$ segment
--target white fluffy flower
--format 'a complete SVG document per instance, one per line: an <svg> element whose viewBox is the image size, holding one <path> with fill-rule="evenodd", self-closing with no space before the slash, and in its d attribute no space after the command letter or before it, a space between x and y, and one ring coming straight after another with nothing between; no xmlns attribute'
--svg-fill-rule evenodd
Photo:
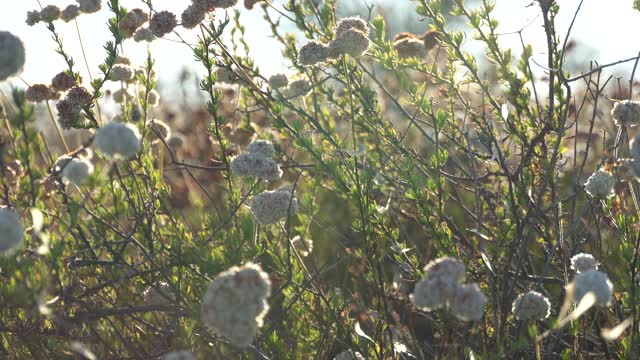
<svg viewBox="0 0 640 360"><path fill-rule="evenodd" d="M159 281L155 283L144 291L143 296L146 302L150 304L163 304L169 302L173 302L176 300L176 296L172 287L168 283Z"/></svg>
<svg viewBox="0 0 640 360"><path fill-rule="evenodd" d="M621 101L615 102L614 106L611 112L611 115L614 121L617 126L627 126L632 127L637 126L640 122L640 102L627 100L623 100Z"/></svg>
<svg viewBox="0 0 640 360"><path fill-rule="evenodd" d="M125 88L121 88L114 92L113 92L112 96L115 102L118 103L123 103L131 99L133 99L133 95Z"/></svg>
<svg viewBox="0 0 640 360"><path fill-rule="evenodd" d="M425 279L429 279L429 280L437 278L445 279L450 281L459 283L465 281L466 277L465 265L457 259L450 257L442 257L428 263L423 270Z"/></svg>
<svg viewBox="0 0 640 360"><path fill-rule="evenodd" d="M5 206L0 206L0 256L2 255L7 256L13 254L16 248L20 246L24 238L24 230L19 216L17 212L10 208Z"/></svg>
<svg viewBox="0 0 640 360"><path fill-rule="evenodd" d="M590 176L585 184L585 190L591 197L598 198L606 198L611 197L615 195L614 190L615 183L615 179L612 174L602 169L595 172Z"/></svg>
<svg viewBox="0 0 640 360"><path fill-rule="evenodd" d="M285 188L281 188L273 191L266 191L255 196L251 204L251 212L258 223L262 225L269 225L287 217L288 215L295 216L298 212L298 206L297 199L292 194L290 190Z"/></svg>
<svg viewBox="0 0 640 360"><path fill-rule="evenodd" d="M184 350L179 350L177 351L173 351L168 353L163 356L162 360L196 360L196 358L190 351Z"/></svg>
<svg viewBox="0 0 640 360"><path fill-rule="evenodd" d="M96 131L94 142L96 149L109 157L120 159L128 159L134 156L141 148L141 137L139 131L134 125L117 122L112 122L103 126Z"/></svg>
<svg viewBox="0 0 640 360"><path fill-rule="evenodd" d="M285 87L288 85L288 79L286 75L284 74L276 74L272 76L268 79L268 81L269 85L274 89Z"/></svg>
<svg viewBox="0 0 640 360"><path fill-rule="evenodd" d="M596 270L598 266L598 263L594 257L590 254L584 253L580 253L575 255L571 258L571 268L578 273L585 272L589 270Z"/></svg>
<svg viewBox="0 0 640 360"><path fill-rule="evenodd" d="M309 255L312 252L313 248L313 241L309 239L304 238L299 235L296 235L291 241L291 245L299 252L301 256L305 257Z"/></svg>
<svg viewBox="0 0 640 360"><path fill-rule="evenodd" d="M127 82L133 79L134 73L132 69L128 66L124 64L116 64L111 68L110 79L115 82L122 81Z"/></svg>
<svg viewBox="0 0 640 360"><path fill-rule="evenodd" d="M253 341L258 329L262 324L269 307L266 300L270 293L271 284L267 274L263 272L260 266L252 263L248 263L240 267L233 267L226 271L219 274L209 285L204 295L202 303L202 316L204 324L217 334L222 336L235 346L242 348L249 346Z"/></svg>
<svg viewBox="0 0 640 360"><path fill-rule="evenodd" d="M83 183L85 178L94 171L94 167L92 163L87 159L83 158L71 158L65 164L62 169L63 182L66 184L71 183L77 186L79 186Z"/></svg>
<svg viewBox="0 0 640 360"><path fill-rule="evenodd" d="M142 41L150 42L154 40L156 38L152 31L148 28L139 28L134 34L134 40L137 42L144 42Z"/></svg>
<svg viewBox="0 0 640 360"><path fill-rule="evenodd" d="M299 52L298 61L299 64L304 66L313 65L326 61L329 55L329 50L328 46L319 42L315 41L311 41L301 47Z"/></svg>
<svg viewBox="0 0 640 360"><path fill-rule="evenodd" d="M415 306L424 310L425 311L430 311L441 308L449 303L456 293L457 289L460 285L450 279L436 277L431 279L423 279L416 284L414 291L410 296L410 300Z"/></svg>
<svg viewBox="0 0 640 360"><path fill-rule="evenodd" d="M355 58L362 56L368 49L370 45L370 41L366 34L353 28L337 33L336 38L329 44L329 57L334 58L347 54Z"/></svg>
<svg viewBox="0 0 640 360"><path fill-rule="evenodd" d="M230 166L231 171L237 176L254 176L258 178L273 181L280 179L283 174L279 166L273 158L275 154L275 150L271 142L264 140L258 140L253 142L247 147L248 153L244 153L234 157L231 161Z"/></svg>
<svg viewBox="0 0 640 360"><path fill-rule="evenodd" d="M273 145L270 141L266 140L257 140L249 144L247 148L248 152L262 157L271 158L275 155L275 149Z"/></svg>
<svg viewBox="0 0 640 360"><path fill-rule="evenodd" d="M546 319L550 313L550 303L548 298L536 291L529 291L519 295L513 303L512 306L512 311L518 320L539 320Z"/></svg>
<svg viewBox="0 0 640 360"><path fill-rule="evenodd" d="M0 82L22 71L25 61L25 50L22 41L11 33L4 31L0 31Z"/></svg>
<svg viewBox="0 0 640 360"><path fill-rule="evenodd" d="M338 34L345 31L350 29L354 29L359 31L368 36L370 30L368 25L366 21L359 17L348 17L342 19L337 22L335 31L337 35Z"/></svg>
<svg viewBox="0 0 640 360"><path fill-rule="evenodd" d="M79 7L80 11L84 13L94 13L100 10L102 6L101 1L102 0L77 0Z"/></svg>
<svg viewBox="0 0 640 360"><path fill-rule="evenodd" d="M575 276L573 283L574 287L573 292L575 302L577 303L588 293L593 293L596 299L596 304L601 305L609 305L611 301L613 292L613 286L607 275L601 271L593 270L589 270L581 273Z"/></svg>
<svg viewBox="0 0 640 360"><path fill-rule="evenodd" d="M299 79L290 83L288 89L287 96L292 97L303 96L309 93L312 88L312 84L306 79Z"/></svg>
<svg viewBox="0 0 640 360"><path fill-rule="evenodd" d="M342 352L336 355L333 360L364 360L365 358L358 352L350 349Z"/></svg>
<svg viewBox="0 0 640 360"><path fill-rule="evenodd" d="M475 282L471 284L463 284L458 286L455 294L449 303L450 311L458 318L463 321L477 321L481 319L484 313L484 309L487 302L487 299Z"/></svg>
<svg viewBox="0 0 640 360"><path fill-rule="evenodd" d="M237 176L254 176L261 179L272 181L280 179L282 175L282 172L278 164L273 159L260 156L250 153L244 153L237 156L233 157L230 163L230 168L233 174Z"/></svg>

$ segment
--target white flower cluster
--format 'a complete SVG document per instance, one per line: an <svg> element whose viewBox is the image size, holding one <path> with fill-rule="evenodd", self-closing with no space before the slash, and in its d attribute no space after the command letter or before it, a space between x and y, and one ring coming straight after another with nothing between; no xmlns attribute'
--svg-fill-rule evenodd
<svg viewBox="0 0 640 360"><path fill-rule="evenodd" d="M63 156L57 160L57 166L62 170L62 178L65 185L70 183L79 186L83 183L86 177L94 171L94 166L87 157L77 157L72 158L67 156Z"/></svg>
<svg viewBox="0 0 640 360"><path fill-rule="evenodd" d="M303 96L309 93L313 87L310 81L305 78L301 78L293 81L289 84L286 95L289 97Z"/></svg>
<svg viewBox="0 0 640 360"><path fill-rule="evenodd" d="M623 100L615 103L613 108L611 112L611 115L614 121L615 125L620 126L627 126L632 127L637 126L640 122L640 102L627 100Z"/></svg>
<svg viewBox="0 0 640 360"><path fill-rule="evenodd" d="M178 23L176 15L168 11L161 11L154 14L149 22L149 28L155 37L160 38L167 34L172 32Z"/></svg>
<svg viewBox="0 0 640 360"><path fill-rule="evenodd" d="M127 124L119 122L111 122L99 128L96 132L93 142L98 150L107 156L117 159L128 159L134 156L141 148L141 137L137 127L131 124Z"/></svg>
<svg viewBox="0 0 640 360"><path fill-rule="evenodd" d="M539 320L546 319L550 313L550 307L551 305L547 297L536 291L529 291L519 295L512 304L512 311L518 320Z"/></svg>
<svg viewBox="0 0 640 360"><path fill-rule="evenodd" d="M275 154L275 150L271 142L264 140L257 140L250 144L247 149L248 151L232 158L230 164L230 168L233 174L237 176L254 176L258 178L273 181L280 179L283 174L279 166L273 158Z"/></svg>
<svg viewBox="0 0 640 360"><path fill-rule="evenodd" d="M4 31L0 31L0 82L21 72L25 63L25 50L22 41L11 33Z"/></svg>
<svg viewBox="0 0 640 360"><path fill-rule="evenodd" d="M16 248L20 246L24 238L24 230L18 213L14 210L5 206L0 206L0 256L7 256L13 254Z"/></svg>
<svg viewBox="0 0 640 360"><path fill-rule="evenodd" d="M614 189L616 182L614 176L610 172L600 169L593 173L587 180L585 184L585 190L591 197L596 198L607 198L615 196Z"/></svg>
<svg viewBox="0 0 640 360"><path fill-rule="evenodd" d="M102 6L101 2L103 1L99 0L75 0L78 2L80 11L84 13L94 13L100 10Z"/></svg>
<svg viewBox="0 0 640 360"><path fill-rule="evenodd" d="M570 259L571 263L571 267L576 273L580 273L585 272L591 270L596 270L598 266L598 262L596 260L591 254L584 253L580 253L575 255Z"/></svg>
<svg viewBox="0 0 640 360"><path fill-rule="evenodd" d="M609 305L611 303L613 292L613 285L605 273L594 269L577 274L572 283L573 287L573 294L574 300L577 304L587 293L593 293L596 299L596 304L603 306Z"/></svg>
<svg viewBox="0 0 640 360"><path fill-rule="evenodd" d="M158 281L144 291L143 296L146 303L153 304L164 304L168 302L176 302L176 296L172 287L166 282Z"/></svg>
<svg viewBox="0 0 640 360"><path fill-rule="evenodd" d="M184 350L179 350L177 351L173 351L168 353L163 356L162 360L196 360L196 358L190 351Z"/></svg>
<svg viewBox="0 0 640 360"><path fill-rule="evenodd" d="M300 236L301 235L296 235L291 241L292 246L297 250L300 255L304 257L309 256L313 249L313 242L311 239L307 239Z"/></svg>
<svg viewBox="0 0 640 360"><path fill-rule="evenodd" d="M284 74L279 73L279 74L272 75L268 80L268 82L271 88L274 89L282 88L287 86L289 82L287 76Z"/></svg>
<svg viewBox="0 0 640 360"><path fill-rule="evenodd" d="M306 44L300 48L298 59L298 64L305 66L313 65L324 62L328 59L329 55L329 46L316 41L311 41Z"/></svg>
<svg viewBox="0 0 640 360"><path fill-rule="evenodd" d="M364 20L358 17L351 17L342 19L337 23L336 30L336 37L329 45L329 57L334 58L347 54L355 58L362 56L368 49L370 45L369 37L369 26Z"/></svg>
<svg viewBox="0 0 640 360"><path fill-rule="evenodd" d="M474 321L482 318L487 300L477 284L460 284L467 279L464 264L455 258L447 257L443 257L430 262L425 266L423 279L416 284L414 291L410 298L414 305L427 311L431 311L446 306L455 316L464 321Z"/></svg>
<svg viewBox="0 0 640 360"><path fill-rule="evenodd" d="M264 225L272 224L280 220L288 217L289 215L294 216L298 213L298 205L297 200L293 195L290 189L286 188L281 188L276 190L263 192L255 196L251 204L251 211L254 217L259 224Z"/></svg>
<svg viewBox="0 0 640 360"><path fill-rule="evenodd" d="M111 70L110 76L110 80L116 82L128 82L134 79L134 72L131 67L125 64L115 64Z"/></svg>
<svg viewBox="0 0 640 360"><path fill-rule="evenodd" d="M232 344L240 348L245 348L251 344L268 311L269 307L266 300L270 294L271 284L267 274L262 270L260 266L252 263L248 263L240 267L233 267L226 271L219 274L209 285L204 295L202 305L202 315L204 324L217 334L224 337Z"/></svg>
<svg viewBox="0 0 640 360"><path fill-rule="evenodd" d="M365 358L358 352L350 349L342 352L336 355L333 360L365 360Z"/></svg>

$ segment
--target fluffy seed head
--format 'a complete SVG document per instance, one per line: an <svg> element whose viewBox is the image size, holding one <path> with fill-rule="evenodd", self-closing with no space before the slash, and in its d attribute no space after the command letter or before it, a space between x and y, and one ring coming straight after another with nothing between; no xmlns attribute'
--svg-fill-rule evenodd
<svg viewBox="0 0 640 360"><path fill-rule="evenodd" d="M365 360L365 358L358 352L350 349L342 352L338 354L334 357L334 360Z"/></svg>
<svg viewBox="0 0 640 360"><path fill-rule="evenodd" d="M156 39L152 31L148 28L141 28L136 31L134 35L134 40L137 42L141 42L145 41L147 42L151 42Z"/></svg>
<svg viewBox="0 0 640 360"><path fill-rule="evenodd" d="M596 270L598 266L598 263L594 257L590 254L584 253L580 253L575 255L571 258L571 268L578 273L581 273L590 270Z"/></svg>
<svg viewBox="0 0 640 360"><path fill-rule="evenodd" d="M272 181L280 179L282 175L282 172L278 164L273 159L264 157L249 153L244 153L237 156L233 157L230 163L230 168L233 174L237 176L253 176L262 179Z"/></svg>
<svg viewBox="0 0 640 360"><path fill-rule="evenodd" d="M117 122L112 122L103 126L97 130L93 142L97 150L109 157L120 159L128 159L134 156L141 148L141 137L139 131L134 125Z"/></svg>
<svg viewBox="0 0 640 360"><path fill-rule="evenodd" d="M68 92L65 98L67 100L73 104L79 107L84 107L90 105L93 99L92 95L85 87L75 86Z"/></svg>
<svg viewBox="0 0 640 360"><path fill-rule="evenodd" d="M264 225L272 224L280 220L288 217L289 215L294 216L298 213L298 206L297 199L292 194L290 190L285 188L281 188L273 191L266 191L255 196L251 204L251 211L254 217L259 224Z"/></svg>
<svg viewBox="0 0 640 360"><path fill-rule="evenodd" d="M55 94L47 85L41 84L36 84L29 87L26 91L25 95L27 100L33 102L37 103L48 100L51 100L55 98Z"/></svg>
<svg viewBox="0 0 640 360"><path fill-rule="evenodd" d="M329 47L326 45L316 41L311 41L306 44L300 48L298 59L298 64L305 66L314 65L326 61L329 55Z"/></svg>
<svg viewBox="0 0 640 360"><path fill-rule="evenodd" d="M128 82L132 80L134 76L133 70L128 66L124 64L116 64L111 68L110 79L115 82L120 81Z"/></svg>
<svg viewBox="0 0 640 360"><path fill-rule="evenodd" d="M226 271L219 274L209 285L204 295L202 303L202 318L205 325L214 332L224 337L232 344L240 348L245 348L253 342L258 329L262 324L269 307L266 300L270 294L271 284L267 274L263 271L260 266L252 263L248 263L240 267L233 267Z"/></svg>
<svg viewBox="0 0 640 360"><path fill-rule="evenodd" d="M176 15L168 11L162 11L153 15L149 23L149 27L153 34L157 37L162 37L167 34L173 31L177 24L177 20Z"/></svg>
<svg viewBox="0 0 640 360"><path fill-rule="evenodd" d="M61 14L61 19L67 23L77 18L80 14L80 10L79 6L72 4L64 8L64 9Z"/></svg>
<svg viewBox="0 0 640 360"><path fill-rule="evenodd" d="M312 88L312 84L306 79L299 79L290 83L287 95L291 97L303 96L309 93Z"/></svg>
<svg viewBox="0 0 640 360"><path fill-rule="evenodd" d="M49 5L45 7L42 10L40 15L42 20L49 21L54 21L60 18L61 12L60 8L54 5Z"/></svg>
<svg viewBox="0 0 640 360"><path fill-rule="evenodd" d="M102 6L102 1L100 0L75 0L78 2L80 11L83 13L94 13L100 10Z"/></svg>
<svg viewBox="0 0 640 360"><path fill-rule="evenodd" d="M459 284L449 279L440 277L430 278L431 279L424 278L416 284L414 291L410 296L410 300L415 306L424 310L425 311L430 311L441 308L446 304L448 304L455 295Z"/></svg>
<svg viewBox="0 0 640 360"><path fill-rule="evenodd" d="M35 11L28 11L27 13L27 17L26 21L25 21L28 26L32 26L42 21L41 14L39 11L33 10Z"/></svg>
<svg viewBox="0 0 640 360"><path fill-rule="evenodd" d="M577 304L587 293L593 293L596 299L596 305L606 306L610 304L611 302L613 291L613 285L606 274L600 271L591 269L580 273L574 278L573 285L574 286L573 291L574 300Z"/></svg>
<svg viewBox="0 0 640 360"><path fill-rule="evenodd" d="M550 313L550 302L545 296L535 291L529 291L519 295L513 303L512 306L512 311L518 320L542 320L547 318Z"/></svg>
<svg viewBox="0 0 640 360"><path fill-rule="evenodd" d="M132 37L137 29L141 26L148 20L148 15L142 10L137 8L130 11L122 18L118 24L119 30L123 33L126 38Z"/></svg>
<svg viewBox="0 0 640 360"><path fill-rule="evenodd" d="M12 76L16 75L22 71L25 61L25 50L22 41L11 33L4 31L0 31L0 82Z"/></svg>
<svg viewBox="0 0 640 360"><path fill-rule="evenodd" d="M275 149L273 145L270 141L266 140L257 140L249 144L247 148L248 152L257 156L268 158L271 158L275 156Z"/></svg>
<svg viewBox="0 0 640 360"><path fill-rule="evenodd" d="M73 77L64 72L61 72L55 75L51 81L51 87L56 91L66 91L76 86L76 82Z"/></svg>
<svg viewBox="0 0 640 360"><path fill-rule="evenodd" d="M335 31L337 35L338 34L345 31L350 29L354 29L361 32L367 36L369 35L369 27L366 21L359 17L348 17L342 19L337 22Z"/></svg>
<svg viewBox="0 0 640 360"><path fill-rule="evenodd" d="M632 127L637 126L640 122L640 102L627 100L623 100L615 103L611 113L614 123L618 126L627 126Z"/></svg>
<svg viewBox="0 0 640 360"><path fill-rule="evenodd" d="M119 103L123 103L131 99L133 99L133 95L125 88L121 88L114 92L113 92L112 96L115 102Z"/></svg>
<svg viewBox="0 0 640 360"><path fill-rule="evenodd" d="M288 85L288 80L285 74L276 74L272 76L268 79L268 81L269 85L274 89L285 87Z"/></svg>
<svg viewBox="0 0 640 360"><path fill-rule="evenodd" d="M0 206L0 256L7 256L11 255L15 252L16 248L20 246L24 238L24 230L18 213L12 209L5 206Z"/></svg>
<svg viewBox="0 0 640 360"><path fill-rule="evenodd" d="M217 8L223 8L225 9L233 6L236 5L238 0L213 0L214 7Z"/></svg>
<svg viewBox="0 0 640 360"><path fill-rule="evenodd" d="M439 278L458 283L465 281L466 277L465 265L457 259L450 257L442 257L428 263L423 270L425 279L432 279Z"/></svg>
<svg viewBox="0 0 640 360"><path fill-rule="evenodd" d="M79 123L82 119L81 108L78 104L72 102L66 99L57 102L56 107L58 114L58 121L63 129L68 129Z"/></svg>
<svg viewBox="0 0 640 360"><path fill-rule="evenodd" d="M301 235L296 235L291 241L291 245L298 251L301 256L305 257L309 255L313 250L313 242L311 239L307 239L300 236Z"/></svg>
<svg viewBox="0 0 640 360"><path fill-rule="evenodd" d="M178 351L173 351L166 354L164 356L161 360L196 360L196 358L190 351L184 350L180 350Z"/></svg>
<svg viewBox="0 0 640 360"><path fill-rule="evenodd" d="M62 169L63 182L67 184L71 183L79 187L84 181L86 177L94 171L94 167L92 163L87 159L83 158L73 158L68 160Z"/></svg>
<svg viewBox="0 0 640 360"><path fill-rule="evenodd" d="M354 29L347 29L347 30L337 33L335 40L332 41L329 46L329 57L334 58L347 54L355 58L362 56L368 49L370 45L369 38L361 31Z"/></svg>
<svg viewBox="0 0 640 360"><path fill-rule="evenodd" d="M458 286L455 294L450 301L449 305L452 313L458 318L463 321L477 321L481 319L484 313L484 309L487 302L487 299L475 282L471 284L463 284Z"/></svg>
<svg viewBox="0 0 640 360"><path fill-rule="evenodd" d="M206 8L193 4L188 6L181 15L181 25L188 29L192 29L199 25L205 19L207 12Z"/></svg>
<svg viewBox="0 0 640 360"><path fill-rule="evenodd" d="M585 190L591 197L596 198L608 198L614 196L615 179L611 173L602 169L595 172L590 176L585 184Z"/></svg>

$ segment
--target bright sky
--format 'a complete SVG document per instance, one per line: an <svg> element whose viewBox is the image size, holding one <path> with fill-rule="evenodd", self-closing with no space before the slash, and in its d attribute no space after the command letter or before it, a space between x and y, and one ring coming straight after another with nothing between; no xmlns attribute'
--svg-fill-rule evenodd
<svg viewBox="0 0 640 360"><path fill-rule="evenodd" d="M640 12L631 9L631 0L585 0L571 35L588 49L568 61L587 67L590 60L597 60L601 64L635 56L640 49L636 35L640 33ZM30 28L25 24L26 12L38 7L37 0L0 0L0 30L7 30L21 37L27 49L27 61L22 78L29 83L48 82L52 76L66 68L61 58L54 50L55 45L43 23ZM523 32L524 42L534 44L534 58L544 65L546 48L537 5L528 6L535 0L497 0L495 17L500 20L499 32L504 33L516 31L531 23ZM242 14L241 18L247 29L247 38L257 64L266 75L281 71L285 66L278 45L269 37L270 29L262 17L262 10L258 7L249 13L239 4ZM180 71L185 66L198 69L191 52L185 45L168 40L161 40L151 43L151 50L155 58L160 83L168 87L175 82ZM106 22L110 14L105 4L102 12L80 16L78 22L92 74L96 76L97 66L106 56L102 46L109 39ZM84 78L88 78L75 25L58 21L56 25L64 40L65 48L74 58ZM580 0L558 0L561 6L558 30L563 38ZM124 53L136 64L142 64L146 56L147 46L127 40ZM186 0L153 0L157 10L169 10L179 14L190 2ZM399 11L411 11L414 3L408 0L366 0L372 3ZM500 38L504 45L513 48L516 55L521 48L518 35L506 35ZM188 41L194 41L196 30L179 29L180 34ZM122 4L129 8L145 6L140 0L121 0ZM43 5L56 4L62 7L73 0L41 0ZM632 65L614 69L615 75L627 75ZM272 0L273 5L280 8L285 0ZM469 36L468 46L475 48ZM398 3L405 4L406 9L398 7ZM345 1L363 1L359 0L340 0ZM173 34L169 39L176 39Z"/></svg>

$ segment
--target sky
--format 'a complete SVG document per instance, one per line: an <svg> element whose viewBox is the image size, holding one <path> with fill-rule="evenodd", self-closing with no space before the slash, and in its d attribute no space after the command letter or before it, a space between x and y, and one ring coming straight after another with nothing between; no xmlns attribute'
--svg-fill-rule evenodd
<svg viewBox="0 0 640 360"><path fill-rule="evenodd" d="M584 0L571 35L585 50L568 60L586 69L590 60L596 60L601 64L636 56L640 48L640 42L637 37L640 32L640 12L631 8L632 0ZM27 11L38 8L37 0L0 0L0 30L7 30L19 36L26 45L27 60L22 78L28 83L46 83L57 73L65 69L65 65L60 56L55 53L55 45L48 30L41 23L31 28L24 23ZM521 48L518 34L507 34L525 28L522 33L525 43L533 44L535 60L544 65L546 48L539 6L531 5L534 0L497 0L494 16L501 21L498 30L502 45L513 48L516 56ZM263 13L258 5L253 11L246 11L243 6L237 5L242 14L241 19L246 28L247 39L256 63L266 76L283 71L287 66L282 57L279 46L270 36L270 28L263 19ZM199 65L186 45L179 43L175 34L151 43L150 48L155 58L159 82L162 87L170 89L185 66L197 71ZM78 18L78 24L92 76L97 76L97 66L106 56L102 47L109 38L106 23L110 13L105 5L100 13L83 15ZM89 78L83 58L77 31L74 22L66 23L59 21L55 24L64 40L65 49L73 56L84 79ZM561 7L561 14L558 19L558 32L563 39L580 0L557 0ZM412 10L415 6L414 2L407 0L367 0L367 2L393 11L418 17ZM132 59L133 63L142 65L147 53L147 45L128 40L124 50L126 56ZM189 0L154 0L155 10L168 10L178 14L189 4ZM196 30L177 29L184 39L192 43L195 39ZM43 6L55 4L63 8L73 0L40 0ZM145 7L141 0L120 0L126 8ZM624 76L629 73L632 63L613 69L613 73ZM469 36L466 45L473 50L481 49ZM281 8L285 0L272 0L273 6ZM293 31L292 26L283 18L282 23ZM300 45L304 44L307 40L299 36ZM341 0L342 3L361 0ZM13 83L21 83L14 78Z"/></svg>

